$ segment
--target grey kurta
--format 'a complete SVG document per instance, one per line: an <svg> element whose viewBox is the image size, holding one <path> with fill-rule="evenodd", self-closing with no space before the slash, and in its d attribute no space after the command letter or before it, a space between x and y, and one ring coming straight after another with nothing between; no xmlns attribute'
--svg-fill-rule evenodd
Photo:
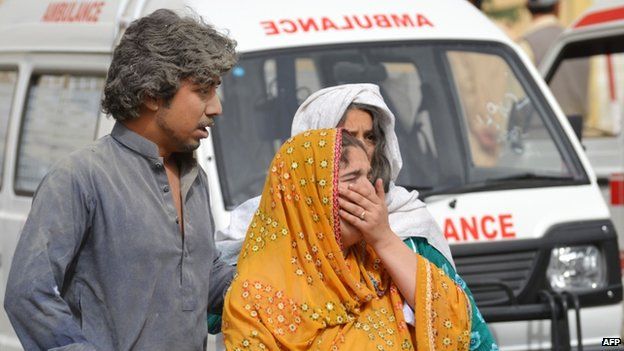
<svg viewBox="0 0 624 351"><path fill-rule="evenodd" d="M60 163L45 177L35 195L31 211L22 232L15 254L6 291L5 307L25 350L58 348L62 350L204 350L207 332L206 319L207 311L221 313L224 293L233 275L233 268L222 263L215 248L207 182L203 172L189 156L181 168L181 188L183 199L185 236L181 235L177 222L177 213L169 187L165 170L156 145L117 123L111 134L100 139L91 146L74 153Z"/></svg>

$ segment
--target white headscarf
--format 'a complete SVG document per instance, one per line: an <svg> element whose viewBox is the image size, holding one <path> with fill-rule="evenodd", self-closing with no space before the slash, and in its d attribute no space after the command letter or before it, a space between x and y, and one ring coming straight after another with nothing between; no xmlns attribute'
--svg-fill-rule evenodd
<svg viewBox="0 0 624 351"><path fill-rule="evenodd" d="M320 90L310 96L301 104L294 117L291 131L291 135L296 135L306 130L336 127L345 113L349 105L353 103L358 103L377 107L382 113L382 121L381 126L384 130L386 141L386 156L390 162L392 179L386 198L391 229L401 238L418 237L424 238L435 248L454 266L448 243L423 202L418 199L418 192L414 191L409 192L404 188L394 184L402 165L402 160L396 135L394 130L395 118L384 101L376 84L345 84ZM225 261L234 263L246 234L246 230L259 203L260 196L247 201L231 212L230 227L216 233L217 246L221 250Z"/></svg>
<svg viewBox="0 0 624 351"><path fill-rule="evenodd" d="M395 117L384 102L377 85L371 84L345 84L320 90L309 96L300 106L293 119L291 131L292 137L304 131L312 129L333 128L337 126L349 106L353 103L358 103L376 107L382 112L382 121L381 125L384 130L386 139L386 155L391 165L391 179L395 181L403 164L396 135L394 131L395 123Z"/></svg>
<svg viewBox="0 0 624 351"><path fill-rule="evenodd" d="M394 184L403 164L395 131L395 117L384 101L378 86L373 84L345 84L320 90L311 95L301 104L294 117L292 124L291 135L295 135L306 130L336 127L344 115L350 104L357 103L377 107L382 113L382 121L381 126L384 131L386 142L385 154L390 162L392 180L386 198L388 208L390 225L393 231L404 240L410 237L421 237L427 239L428 243L434 247L444 255L450 263L454 265L448 244L437 224L422 201L418 199L418 192L414 191L409 192L404 188Z"/></svg>

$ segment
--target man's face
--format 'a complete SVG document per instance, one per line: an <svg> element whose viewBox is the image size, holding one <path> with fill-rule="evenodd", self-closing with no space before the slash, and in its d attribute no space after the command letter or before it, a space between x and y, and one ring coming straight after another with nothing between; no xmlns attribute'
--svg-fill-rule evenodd
<svg viewBox="0 0 624 351"><path fill-rule="evenodd" d="M163 142L171 152L188 152L194 150L199 147L201 139L209 137L207 128L214 124L214 118L222 112L221 104L216 92L216 86L212 86L206 91L199 86L187 80L182 82L179 89L173 97L168 106L161 105L156 114L156 123L162 132L163 138Z"/></svg>

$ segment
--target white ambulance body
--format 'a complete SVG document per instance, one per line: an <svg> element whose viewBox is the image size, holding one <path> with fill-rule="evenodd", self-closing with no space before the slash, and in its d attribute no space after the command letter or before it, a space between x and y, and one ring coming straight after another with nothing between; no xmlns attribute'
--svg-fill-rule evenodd
<svg viewBox="0 0 624 351"><path fill-rule="evenodd" d="M581 63L587 65L589 69L586 77L578 76L575 84L583 84L587 86L585 90L587 101L582 118L582 142L589 160L595 172L605 200L609 205L612 220L619 235L619 247L624 248L624 0L608 0L599 2L582 15L558 38L557 42L545 56L540 66L540 70L549 84L557 84L557 80L569 66ZM568 105L560 100L561 107L566 115L573 114ZM558 90L553 88L553 93L559 101Z"/></svg>
<svg viewBox="0 0 624 351"><path fill-rule="evenodd" d="M277 147L289 134L292 117L298 105L313 92L328 85L361 82L377 83L396 117L404 166L397 182L407 188L419 190L450 241L458 269L469 285L502 350L535 350L576 343L577 328L581 327L584 346L600 345L603 337L619 337L622 320L622 292L616 235L590 165L567 120L536 70L512 42L466 0L372 2L323 0L312 2L262 1L222 1L0 0L0 302L3 298L12 255L38 183L57 159L109 132L114 122L99 113L98 107L111 54L120 33L129 22L160 7L180 9L187 5L238 41L241 61L224 79L220 92L224 113L196 153L200 163L208 173L214 218L219 228L228 225L230 211L245 200L260 193L268 165ZM0 314L0 350L21 350L20 345L3 310ZM581 322L577 327L573 295L578 297Z"/></svg>

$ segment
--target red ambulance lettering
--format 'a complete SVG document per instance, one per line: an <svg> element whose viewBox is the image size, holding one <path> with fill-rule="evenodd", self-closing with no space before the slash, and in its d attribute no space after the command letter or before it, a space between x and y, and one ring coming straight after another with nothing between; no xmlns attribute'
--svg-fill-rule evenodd
<svg viewBox="0 0 624 351"><path fill-rule="evenodd" d="M282 27L283 31L287 33L292 33L296 32L297 28L295 23L293 21L289 20L283 20L279 21L279 23Z"/></svg>
<svg viewBox="0 0 624 351"><path fill-rule="evenodd" d="M351 22L351 18L348 16L344 16L342 19L344 20L344 24L337 29L342 30L349 30L353 29L353 23Z"/></svg>
<svg viewBox="0 0 624 351"><path fill-rule="evenodd" d="M353 16L356 24L357 24L357 26L363 29L367 29L372 28L372 24L373 25L369 17L370 16L364 15L363 18L366 19L366 24L365 24L362 22L360 22L360 17L358 16Z"/></svg>
<svg viewBox="0 0 624 351"><path fill-rule="evenodd" d="M510 214L500 215L499 216L501 231L501 236L504 238L513 238L517 235L516 234L512 229L513 229L512 217Z"/></svg>
<svg viewBox="0 0 624 351"><path fill-rule="evenodd" d="M484 216L481 220L481 228L484 236L488 239L495 239L498 233L496 230L491 230L491 224L492 224L496 223L494 217L487 215L488 216Z"/></svg>
<svg viewBox="0 0 624 351"><path fill-rule="evenodd" d="M313 18L309 18L307 19L298 19L299 24L301 28L304 32L308 32L309 30L313 28L315 32L319 30L317 24Z"/></svg>
<svg viewBox="0 0 624 351"><path fill-rule="evenodd" d="M347 16L344 16L345 25L340 28L342 30L350 30L354 28L352 22L351 23L351 18Z"/></svg>
<svg viewBox="0 0 624 351"><path fill-rule="evenodd" d="M461 241L461 240L454 225L452 220L450 219L446 219L444 225L444 230L445 238L448 240L452 239L455 241Z"/></svg>
<svg viewBox="0 0 624 351"><path fill-rule="evenodd" d="M322 30L325 31L329 30L330 29L338 30L338 27L334 24L332 20L327 17L323 17L322 20Z"/></svg>
<svg viewBox="0 0 624 351"><path fill-rule="evenodd" d="M480 217L476 216L466 217L462 217L455 219L447 218L444 223L444 235L448 240L457 241L491 240L513 238L517 236L513 228L513 218L511 214L501 214L497 216L487 215Z"/></svg>
<svg viewBox="0 0 624 351"><path fill-rule="evenodd" d="M378 27L383 28L388 28L392 26L386 15L380 14L378 15L374 15L373 17Z"/></svg>
<svg viewBox="0 0 624 351"><path fill-rule="evenodd" d="M470 224L466 218L462 218L460 219L461 229L464 236L464 240L466 239L467 233L470 233L473 239L477 240L478 238L478 233L477 222L476 218L472 217Z"/></svg>
<svg viewBox="0 0 624 351"><path fill-rule="evenodd" d="M396 27L414 27L414 23L409 15L405 14L402 15L392 14L391 17Z"/></svg>
<svg viewBox="0 0 624 351"><path fill-rule="evenodd" d="M95 22L99 21L99 17L105 2L99 1L101 2L53 2L49 4L42 18L42 22Z"/></svg>
<svg viewBox="0 0 624 351"><path fill-rule="evenodd" d="M266 35L274 35L279 34L279 31L277 26L275 22L271 21L262 21L260 23L264 30Z"/></svg>
<svg viewBox="0 0 624 351"><path fill-rule="evenodd" d="M386 14L364 15L345 15L339 18L328 17L312 18L314 17L293 19L286 18L278 20L273 20L261 21L260 24L266 35L291 34L301 32L317 32L338 31L357 30L377 28L383 29L388 28L405 28L434 27L433 23L425 16L417 13L413 15L405 14Z"/></svg>
<svg viewBox="0 0 624 351"><path fill-rule="evenodd" d="M432 23L424 16L420 14L417 14L417 19L419 28L420 27L427 26L434 27Z"/></svg>

